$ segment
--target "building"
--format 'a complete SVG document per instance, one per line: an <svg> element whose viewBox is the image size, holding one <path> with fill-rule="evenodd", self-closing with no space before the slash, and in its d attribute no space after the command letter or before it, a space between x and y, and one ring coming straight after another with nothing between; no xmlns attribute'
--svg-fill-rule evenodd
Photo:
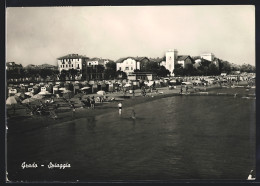
<svg viewBox="0 0 260 186"><path fill-rule="evenodd" d="M205 53L200 55L201 59L205 59L212 62L215 58L215 57L213 53Z"/></svg>
<svg viewBox="0 0 260 186"><path fill-rule="evenodd" d="M174 72L174 66L177 62L178 55L178 51L176 50L170 50L166 52L166 57L165 68L170 71L170 75L173 76L174 76L173 70Z"/></svg>
<svg viewBox="0 0 260 186"><path fill-rule="evenodd" d="M94 65L92 66L97 65L103 65L104 67L104 60L100 59L102 58L95 58L97 57L89 59L87 61L87 66L89 66Z"/></svg>
<svg viewBox="0 0 260 186"><path fill-rule="evenodd" d="M76 54L68 54L68 55L58 58L58 69L61 73L62 70L68 70L72 69L81 70L86 66L87 61L89 58L85 56Z"/></svg>
<svg viewBox="0 0 260 186"><path fill-rule="evenodd" d="M156 76L157 75L150 72L134 72L128 75L128 80L133 80L131 81L136 80L148 80L150 81L155 79Z"/></svg>
<svg viewBox="0 0 260 186"><path fill-rule="evenodd" d="M104 67L101 65L87 65L85 69L86 69L85 72L85 79L89 81L90 80L100 80L104 79Z"/></svg>
<svg viewBox="0 0 260 186"><path fill-rule="evenodd" d="M128 76L129 74L134 72L134 70L141 70L143 66L144 68L144 63L149 61L150 60L146 57L129 57L125 58L120 58L120 59L116 61L117 69L117 70L125 72Z"/></svg>
<svg viewBox="0 0 260 186"><path fill-rule="evenodd" d="M7 62L6 65L6 70L17 70L18 73L20 73L20 70L24 67L20 64L16 64L15 62Z"/></svg>
<svg viewBox="0 0 260 186"><path fill-rule="evenodd" d="M183 68L188 68L186 67L190 64L193 64L193 59L188 55L181 55L183 56L178 56L177 59L177 63L182 65Z"/></svg>

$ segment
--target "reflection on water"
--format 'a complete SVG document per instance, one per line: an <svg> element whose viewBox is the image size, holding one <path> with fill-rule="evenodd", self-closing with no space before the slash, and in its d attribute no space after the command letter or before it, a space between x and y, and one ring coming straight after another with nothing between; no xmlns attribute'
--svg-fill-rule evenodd
<svg viewBox="0 0 260 186"><path fill-rule="evenodd" d="M93 180L165 180L188 179L246 179L250 170L255 167L255 100L238 99L231 97L196 97L181 96L161 99L124 109L121 116L117 111L110 113L105 113L96 117L87 117L73 121L51 126L35 133L21 134L12 138L8 144L8 153L9 177L14 179L41 180L78 180L82 181ZM45 169L30 170L22 171L16 168L22 161L69 162L72 167L61 171L57 170L50 171ZM135 113L135 119L133 119L133 109Z"/></svg>

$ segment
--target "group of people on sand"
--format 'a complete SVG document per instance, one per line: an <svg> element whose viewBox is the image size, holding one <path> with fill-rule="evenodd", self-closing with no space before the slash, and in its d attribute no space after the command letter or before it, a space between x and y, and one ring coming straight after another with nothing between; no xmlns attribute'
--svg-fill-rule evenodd
<svg viewBox="0 0 260 186"><path fill-rule="evenodd" d="M188 89L189 89L187 85L185 85L186 93L188 93ZM180 94L184 93L183 92L183 87L181 85Z"/></svg>
<svg viewBox="0 0 260 186"><path fill-rule="evenodd" d="M80 100L84 105L85 106L89 109L92 108L90 109L95 109L95 97L93 96L90 98L88 95L87 99L83 100L82 99L81 97Z"/></svg>
<svg viewBox="0 0 260 186"><path fill-rule="evenodd" d="M39 101L39 105L32 105L29 103L28 103L25 105L27 110L30 112L30 115L42 115L49 116L54 119L58 118L57 117L57 115L55 111L57 110L59 106L58 104L54 105L54 103L53 99L50 101L45 101L47 102Z"/></svg>

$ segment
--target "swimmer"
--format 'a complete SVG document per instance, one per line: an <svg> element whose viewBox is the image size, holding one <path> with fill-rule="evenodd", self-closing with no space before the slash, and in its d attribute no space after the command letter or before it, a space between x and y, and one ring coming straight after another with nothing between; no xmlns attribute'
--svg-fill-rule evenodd
<svg viewBox="0 0 260 186"><path fill-rule="evenodd" d="M133 110L132 109L132 114L131 118L134 119L136 119L135 115L135 111Z"/></svg>

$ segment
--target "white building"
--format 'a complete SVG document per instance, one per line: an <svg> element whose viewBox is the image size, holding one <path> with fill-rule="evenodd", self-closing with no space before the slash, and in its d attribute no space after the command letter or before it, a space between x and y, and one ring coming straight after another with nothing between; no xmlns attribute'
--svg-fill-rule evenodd
<svg viewBox="0 0 260 186"><path fill-rule="evenodd" d="M209 61L213 61L215 58L214 54L212 53L203 53L205 54L201 54L200 57L203 59L205 59Z"/></svg>
<svg viewBox="0 0 260 186"><path fill-rule="evenodd" d="M99 65L104 65L104 60L103 60L100 58L92 58L87 60L87 65L89 66L94 65L92 66Z"/></svg>
<svg viewBox="0 0 260 186"><path fill-rule="evenodd" d="M188 68L186 67L190 64L192 64L192 58L188 55L181 55L183 56L178 56L177 59L177 63L182 65L183 68Z"/></svg>
<svg viewBox="0 0 260 186"><path fill-rule="evenodd" d="M177 62L178 55L178 51L176 50L172 51L174 50L170 50L166 52L166 59L165 68L170 71L170 75L173 76L174 76L173 69L174 71L174 66Z"/></svg>
<svg viewBox="0 0 260 186"><path fill-rule="evenodd" d="M82 69L86 64L87 59L89 58L81 55L75 54L68 54L68 55L58 58L58 68L60 72L63 70L68 70L73 69L82 70Z"/></svg>
<svg viewBox="0 0 260 186"><path fill-rule="evenodd" d="M128 57L126 58L122 58L118 60L116 64L117 68L117 72L119 70L125 72L128 76L129 74L135 72L133 71L137 69L140 70L141 68L141 62L140 58Z"/></svg>

